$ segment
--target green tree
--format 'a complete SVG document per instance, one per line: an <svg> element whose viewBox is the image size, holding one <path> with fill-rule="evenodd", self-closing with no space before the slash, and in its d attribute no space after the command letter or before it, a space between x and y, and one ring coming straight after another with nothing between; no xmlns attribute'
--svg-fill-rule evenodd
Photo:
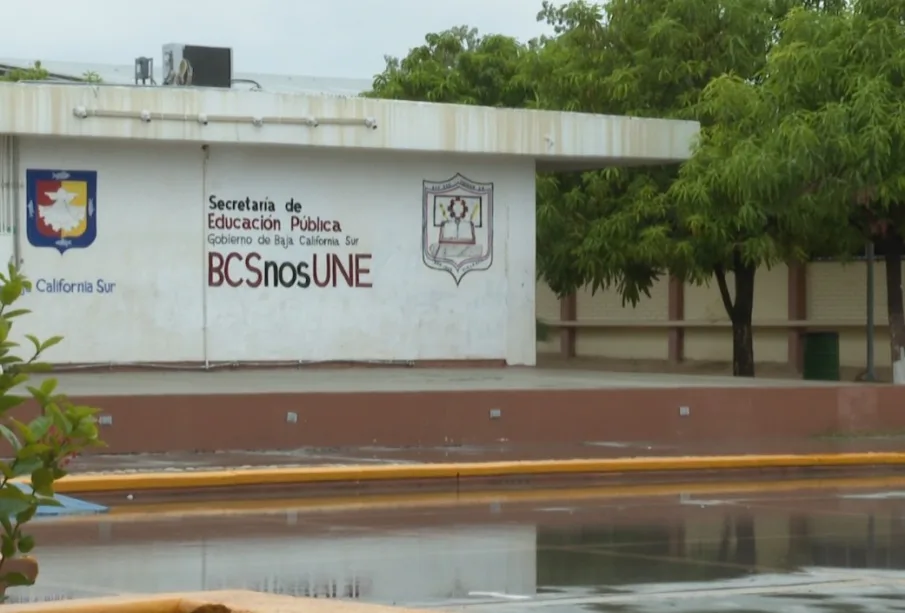
<svg viewBox="0 0 905 613"><path fill-rule="evenodd" d="M38 361L44 352L62 341L60 336L42 341L32 335L23 335L34 350L29 358L21 358L13 353L18 345L11 337L13 325L18 319L28 314L27 310L13 308L24 292L31 289L31 282L10 264L7 275L0 274L0 431L9 447L8 458L0 461L0 563L0 594L9 586L30 585L35 577L22 572L16 562L17 556L30 554L35 545L34 539L23 530L36 514L39 506L58 506L53 497L55 482L66 475L69 462L88 447L101 445L95 419L96 409L71 403L65 396L58 393L56 379L48 378L35 385L29 385L30 374L48 369ZM29 421L23 421L11 415L13 411L29 400L39 409L37 416Z"/></svg>
<svg viewBox="0 0 905 613"><path fill-rule="evenodd" d="M836 10L793 10L781 24L779 40L764 71L763 93L776 110L776 118L756 154L774 161L771 190L790 185L835 217L834 229L826 231L824 251L845 258L871 240L886 259L887 308L890 326L890 348L894 362L902 359L905 351L905 315L903 311L901 259L905 246L905 125L901 105L905 92L905 47L901 42L902 21L905 16L905 6L897 0L855 0Z"/></svg>
<svg viewBox="0 0 905 613"><path fill-rule="evenodd" d="M543 177L539 214L539 271L557 293L565 294L588 284L593 291L614 287L627 303L636 303L659 277L670 274L690 283L708 284L715 279L733 328L733 373L738 376L754 376L752 321L756 269L805 254L815 225L807 199L794 199L777 190L764 190L759 183L768 166L751 154L764 120L774 118L759 89L769 52L776 39L777 23L793 3L780 4L767 0L612 0L603 7L578 1L557 7L546 2L540 16L556 29L556 38L546 41L532 69L543 106L573 111L699 120L703 129L691 161L681 167L616 168L570 176Z"/></svg>
<svg viewBox="0 0 905 613"><path fill-rule="evenodd" d="M386 69L375 77L372 90L366 96L377 98L514 108L523 107L532 96L531 88L521 80L520 65L528 50L514 38L500 35L480 35L477 29L460 26L438 33L430 33L425 36L425 44L411 50L405 58L385 57Z"/></svg>
<svg viewBox="0 0 905 613"><path fill-rule="evenodd" d="M673 233L671 269L685 279L704 284L714 277L725 309L732 323L733 339L733 374L753 377L754 365L752 319L755 294L754 285L756 271L762 267L770 268L778 264L805 261L815 245L834 230L833 216L793 182L776 180L776 160L762 156L761 143L771 135L763 128L770 125L776 110L758 84L729 75L715 79L706 89L698 111L704 125L693 157L681 169L676 180L661 197L664 206L674 207L681 231ZM795 161L786 159L782 162L790 166Z"/></svg>

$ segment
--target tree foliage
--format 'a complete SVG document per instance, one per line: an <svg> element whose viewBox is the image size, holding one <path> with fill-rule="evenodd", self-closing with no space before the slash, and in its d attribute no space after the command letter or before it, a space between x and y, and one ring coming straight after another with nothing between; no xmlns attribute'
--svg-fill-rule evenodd
<svg viewBox="0 0 905 613"><path fill-rule="evenodd" d="M372 90L365 95L377 98L515 108L524 106L531 97L531 89L519 77L522 63L527 52L526 48L513 38L500 35L481 36L477 29L460 26L438 33L427 34L424 45L413 49L404 59L386 57L386 70L375 77Z"/></svg>
<svg viewBox="0 0 905 613"><path fill-rule="evenodd" d="M901 260L905 247L905 120L902 103L905 92L905 46L902 42L905 5L896 0L857 0L817 7L799 7L788 12L780 24L777 43L768 58L759 89L764 103L773 109L772 117L766 117L761 128L763 136L752 153L773 164L757 184L763 191L790 194L832 220L820 226L819 249L838 257L851 253L853 246L872 241L885 253L892 354L895 360L905 356L905 318L903 314ZM714 105L727 105L728 92L714 94Z"/></svg>
<svg viewBox="0 0 905 613"><path fill-rule="evenodd" d="M36 61L32 66L25 68L14 68L4 74L0 75L0 81L12 82L27 81L41 81L50 78L51 74L45 69L40 61ZM80 80L89 83L101 83L102 81L98 73L94 71L88 71L81 75Z"/></svg>
<svg viewBox="0 0 905 613"><path fill-rule="evenodd" d="M733 366L736 375L754 375L752 321L755 270L802 254L811 227L808 207L789 207L793 199L758 193L758 172L768 171L755 158L747 159L749 139L758 139L760 114L768 109L760 101L758 83L773 42L779 8L768 0L654 0L616 0L601 7L575 2L558 8L545 3L542 15L559 35L545 46L539 57L541 98L549 108L636 116L699 120L703 129L692 161L682 167L614 168L583 174L580 178L558 175L543 178L544 197L539 200L539 259L541 275L561 295L588 284L593 290L615 287L627 302L635 303L666 273L694 283L709 283L714 276L733 328ZM721 77L737 87L716 105L710 87Z"/></svg>
<svg viewBox="0 0 905 613"><path fill-rule="evenodd" d="M40 61L34 63L31 67L25 68L15 68L0 76L0 81L16 82L21 81L38 81L47 79L50 73L42 66Z"/></svg>
<svg viewBox="0 0 905 613"><path fill-rule="evenodd" d="M14 353L19 344L12 340L13 325L29 311L13 307L25 291L31 289L31 282L11 265L6 275L0 274L0 430L9 450L7 458L0 461L0 588L31 584L34 578L16 570L15 558L29 554L35 546L34 539L23 530L35 516L40 506L59 506L54 497L54 483L67 474L67 467L72 459L89 447L100 445L95 418L96 409L74 404L57 391L57 381L51 377L29 386L32 373L44 371L48 368L39 362L43 353L63 341L61 337L53 337L43 341L28 333L23 337L32 348L30 358L21 358ZM29 421L23 421L13 415L15 409L29 401L39 409L37 416Z"/></svg>

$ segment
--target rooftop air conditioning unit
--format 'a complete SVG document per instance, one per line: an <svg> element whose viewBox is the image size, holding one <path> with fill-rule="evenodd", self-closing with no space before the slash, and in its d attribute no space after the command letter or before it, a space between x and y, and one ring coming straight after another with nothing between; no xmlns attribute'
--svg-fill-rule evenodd
<svg viewBox="0 0 905 613"><path fill-rule="evenodd" d="M164 85L172 85L225 88L230 88L232 81L232 48L198 46L174 43L163 46L163 61L162 68Z"/></svg>

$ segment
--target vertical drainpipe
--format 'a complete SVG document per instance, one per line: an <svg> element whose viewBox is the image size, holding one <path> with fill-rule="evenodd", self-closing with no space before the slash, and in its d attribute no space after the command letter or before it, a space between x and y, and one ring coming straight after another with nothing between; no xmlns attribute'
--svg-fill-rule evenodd
<svg viewBox="0 0 905 613"><path fill-rule="evenodd" d="M12 162L10 140L12 137L5 135L0 135L0 215L2 215L0 222L4 226L8 226L10 221L9 209L11 205L10 199L15 187L15 176L12 172Z"/></svg>
<svg viewBox="0 0 905 613"><path fill-rule="evenodd" d="M0 135L0 179L0 231L4 234L8 233L12 249L9 257L11 262L20 263L20 248L18 240L18 228L21 224L21 211L22 205L21 183L19 175L19 154L18 139L11 135Z"/></svg>
<svg viewBox="0 0 905 613"><path fill-rule="evenodd" d="M202 262L201 268L202 272L201 286L202 292L202 325L203 357L205 370L210 369L208 341L208 295L207 260L208 254L204 216L205 211L204 204L208 189L208 163L210 155L209 146L205 144L202 147L202 191L200 203L200 208L202 220L201 228Z"/></svg>
<svg viewBox="0 0 905 613"><path fill-rule="evenodd" d="M20 268L23 264L22 255L22 231L23 225L22 214L25 204L25 195L23 191L23 179L21 175L20 148L19 137L9 136L12 161L12 188L10 192L12 199L12 222L13 258L15 265Z"/></svg>

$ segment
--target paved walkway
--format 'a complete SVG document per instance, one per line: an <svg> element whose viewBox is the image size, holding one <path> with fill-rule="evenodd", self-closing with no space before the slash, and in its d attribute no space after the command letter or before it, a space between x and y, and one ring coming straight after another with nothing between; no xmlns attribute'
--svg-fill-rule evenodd
<svg viewBox="0 0 905 613"><path fill-rule="evenodd" d="M192 372L165 370L99 373L95 372L65 372L53 375L59 382L61 391L74 396L230 394L434 391L545 389L561 390L710 387L736 388L741 387L771 387L836 386L853 384L818 382L784 379L745 379L722 376L699 376L668 374L628 373L529 368L441 369L387 367L383 368L336 368L196 371Z"/></svg>

